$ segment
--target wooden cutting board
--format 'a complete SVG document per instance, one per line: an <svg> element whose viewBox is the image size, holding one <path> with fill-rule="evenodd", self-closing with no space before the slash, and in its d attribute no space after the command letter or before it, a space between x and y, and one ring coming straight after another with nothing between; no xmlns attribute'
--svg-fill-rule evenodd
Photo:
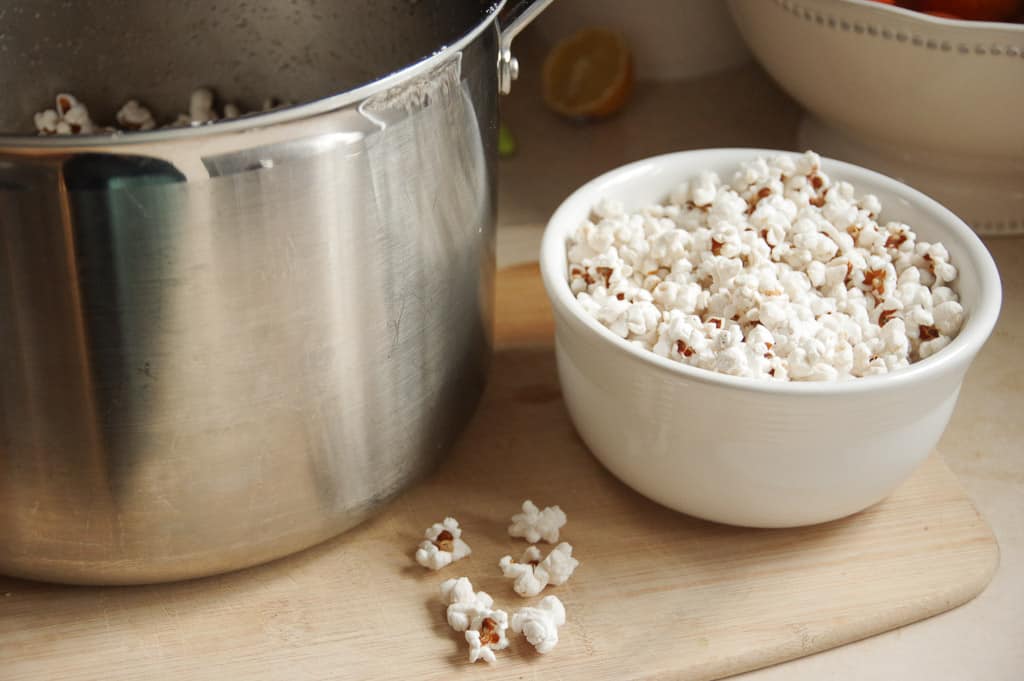
<svg viewBox="0 0 1024 681"><path fill-rule="evenodd" d="M498 286L497 350L490 389L472 425L442 469L360 528L299 555L231 575L170 585L120 588L59 587L0 578L0 680L351 679L547 678L621 681L625 679L713 679L791 659L879 633L950 609L976 596L990 580L998 561L998 549L990 530L939 457L933 457L888 500L854 517L810 528L787 530L749 530L706 523L669 511L632 492L602 469L576 437L560 398L551 346L551 321L535 266L502 271ZM436 587L446 577L466 575L510 611L525 604L498 571L497 562L506 552L518 557L526 544L506 536L507 520L524 498L564 507L569 519L563 533L582 562L570 583L550 590L565 602L569 618L554 652L540 657L520 638L499 655L498 669L466 663L466 643L446 626ZM436 574L414 565L410 556L425 527L449 513L461 521L474 554Z"/></svg>

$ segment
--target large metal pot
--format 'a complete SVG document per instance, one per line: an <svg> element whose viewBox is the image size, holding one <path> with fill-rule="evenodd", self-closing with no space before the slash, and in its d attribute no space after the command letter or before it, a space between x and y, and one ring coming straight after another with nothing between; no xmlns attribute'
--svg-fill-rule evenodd
<svg viewBox="0 0 1024 681"><path fill-rule="evenodd" d="M0 571L17 576L73 583L142 583L201 576L260 563L312 545L352 526L431 467L467 421L482 389L490 353L497 93L515 74L507 45L516 31L547 3L425 0L191 2L34 0L2 3L5 104L0 111L0 131L24 132L32 113L59 91L74 92L103 120L130 95L172 113L193 87L211 83L226 97L253 106L266 94L305 102L287 109L197 128L77 138L0 135Z"/></svg>

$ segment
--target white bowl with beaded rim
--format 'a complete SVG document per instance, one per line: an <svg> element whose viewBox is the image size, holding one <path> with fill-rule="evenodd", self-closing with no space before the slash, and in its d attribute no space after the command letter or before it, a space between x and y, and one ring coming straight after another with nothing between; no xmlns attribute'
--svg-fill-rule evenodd
<svg viewBox="0 0 1024 681"><path fill-rule="evenodd" d="M923 240L943 242L959 272L957 284L966 319L958 336L939 353L889 374L836 382L773 382L725 375L675 362L623 340L586 313L571 292L568 281L567 239L602 197L622 200L629 211L664 200L678 183L708 169L728 179L744 160L789 152L754 149L709 149L665 154L617 168L585 184L563 202L548 222L542 241L539 266L555 317L555 346L559 378L570 417L586 445L604 466L634 490L668 507L712 521L752 527L786 527L813 524L847 516L880 501L905 480L936 446L953 412L964 375L994 327L1002 301L998 270L983 243L962 220L932 199L898 181L854 165L822 158L822 168L832 179L850 181L858 194L877 194L883 207L879 220L907 222Z"/></svg>
<svg viewBox="0 0 1024 681"><path fill-rule="evenodd" d="M941 18L870 0L729 0L733 16L751 51L773 78L809 112L799 129L800 146L875 169L903 180L939 199L982 234L1024 235L1024 24L972 21Z"/></svg>

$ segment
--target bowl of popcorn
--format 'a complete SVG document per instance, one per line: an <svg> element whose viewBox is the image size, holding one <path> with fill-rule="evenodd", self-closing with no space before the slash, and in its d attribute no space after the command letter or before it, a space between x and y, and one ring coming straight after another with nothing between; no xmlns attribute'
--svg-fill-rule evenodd
<svg viewBox="0 0 1024 681"><path fill-rule="evenodd" d="M710 149L674 153L629 164L590 181L565 200L547 224L540 255L543 282L553 305L559 378L572 421L592 453L623 482L655 501L688 514L723 523L762 527L800 526L844 517L878 502L905 480L936 446L953 411L964 375L994 327L1002 300L998 272L986 248L966 224L937 202L896 180L856 166L805 154L749 149Z"/></svg>

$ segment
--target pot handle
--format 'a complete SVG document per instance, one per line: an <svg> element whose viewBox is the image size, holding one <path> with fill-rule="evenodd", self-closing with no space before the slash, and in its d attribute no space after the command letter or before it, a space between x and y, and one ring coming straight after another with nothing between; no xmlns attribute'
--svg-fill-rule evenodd
<svg viewBox="0 0 1024 681"><path fill-rule="evenodd" d="M511 44L516 35L540 14L554 0L508 0L499 11L497 22L500 35L498 63L499 87L501 94L509 94L512 82L518 77L519 67L517 59L512 55Z"/></svg>

